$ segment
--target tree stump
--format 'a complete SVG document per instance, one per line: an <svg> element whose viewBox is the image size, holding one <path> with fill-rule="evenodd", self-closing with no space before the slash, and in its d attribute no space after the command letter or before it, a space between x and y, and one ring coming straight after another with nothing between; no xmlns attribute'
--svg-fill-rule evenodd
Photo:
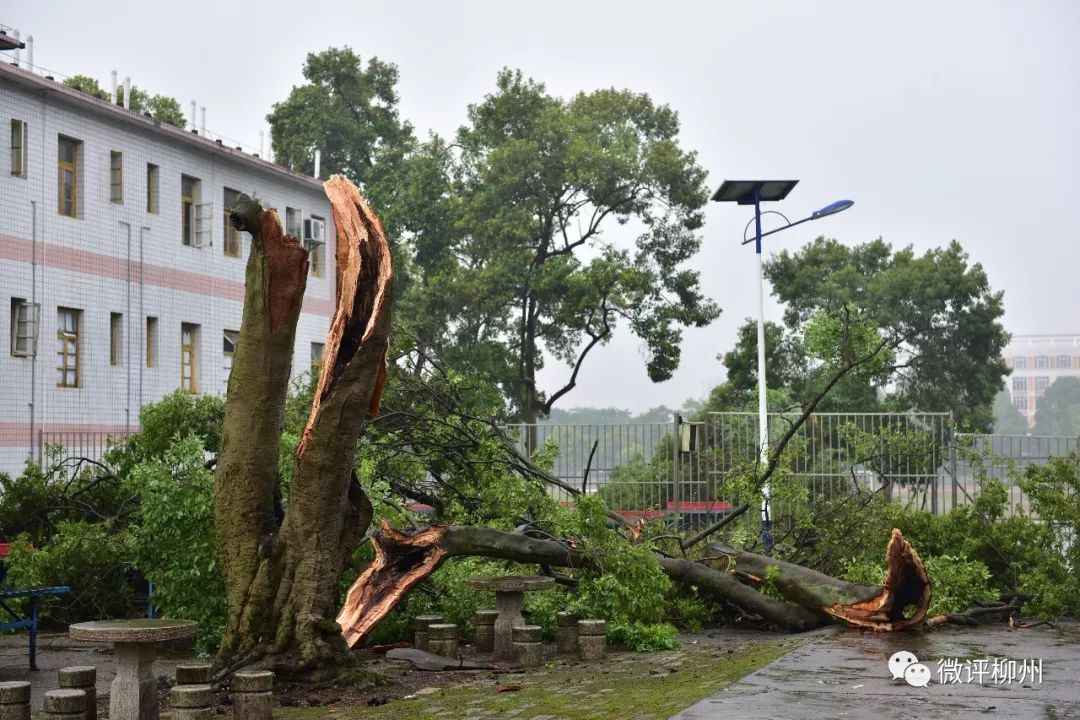
<svg viewBox="0 0 1080 720"><path fill-rule="evenodd" d="M274 679L274 673L269 671L246 671L236 673L233 677L232 683L233 701L233 720L272 720L272 691Z"/></svg>
<svg viewBox="0 0 1080 720"><path fill-rule="evenodd" d="M494 647L494 626L498 616L498 611L489 609L475 611L475 641L474 646L478 652L489 653L493 651Z"/></svg>
<svg viewBox="0 0 1080 720"><path fill-rule="evenodd" d="M30 720L31 716L30 711L31 683L24 681L0 682L0 720Z"/></svg>
<svg viewBox="0 0 1080 720"><path fill-rule="evenodd" d="M97 720L96 668L92 666L71 666L58 670L58 684L61 689L75 689L84 691L86 695L86 705L84 714L85 720Z"/></svg>
<svg viewBox="0 0 1080 720"><path fill-rule="evenodd" d="M86 694L83 690L68 689L46 691L44 699L45 720L78 720L84 716L86 703Z"/></svg>
<svg viewBox="0 0 1080 720"><path fill-rule="evenodd" d="M213 689L209 684L185 684L174 686L170 692L170 702L174 709L173 720L210 720L216 717Z"/></svg>
<svg viewBox="0 0 1080 720"><path fill-rule="evenodd" d="M434 654L449 658L456 658L458 654L458 629L456 624L438 623L428 626L429 640L429 651Z"/></svg>
<svg viewBox="0 0 1080 720"><path fill-rule="evenodd" d="M577 621L579 656L583 661L594 661L602 659L605 655L606 649L606 621L599 619L585 619Z"/></svg>
<svg viewBox="0 0 1080 720"><path fill-rule="evenodd" d="M558 612L556 618L557 622L556 639L556 650L559 655L576 655L578 652L578 635L577 620L574 616L567 612Z"/></svg>
<svg viewBox="0 0 1080 720"><path fill-rule="evenodd" d="M541 639L541 626L527 625L525 626L517 626L512 629L512 638L514 655L516 662L524 667L535 667L542 664L543 658Z"/></svg>
<svg viewBox="0 0 1080 720"><path fill-rule="evenodd" d="M440 615L421 615L415 617L413 622L414 632L414 647L419 650L430 651L429 646L429 634L428 629L431 624L438 624L443 622L443 617Z"/></svg>

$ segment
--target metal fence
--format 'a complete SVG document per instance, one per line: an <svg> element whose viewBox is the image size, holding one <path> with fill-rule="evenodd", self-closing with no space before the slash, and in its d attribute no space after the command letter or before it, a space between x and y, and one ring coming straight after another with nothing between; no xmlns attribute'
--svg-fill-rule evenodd
<svg viewBox="0 0 1080 720"><path fill-rule="evenodd" d="M109 447L118 443L132 433L128 432L85 432L47 431L41 430L39 434L39 458L44 459L47 446L56 446L62 448L64 457L73 458L85 458L95 461L100 461Z"/></svg>
<svg viewBox="0 0 1080 720"><path fill-rule="evenodd" d="M805 491L803 500L811 502L847 493L856 488L877 492L908 507L942 513L975 500L981 477L995 477L1007 481L1011 511L1029 507L1008 472L1077 450L1077 438L1043 438L955 434L950 413L816 413L789 438L781 466ZM757 414L750 412L709 413L702 421L636 424L516 425L507 427L522 452L530 454L550 443L557 445L553 473L566 484L602 494L611 508L633 517L654 517L676 513L685 527L709 523L743 500L733 491L732 480L757 462L760 451ZM769 422L771 444L775 446L799 416L773 413ZM774 516L790 511L782 498L773 498ZM560 499L568 499L568 494L559 490Z"/></svg>

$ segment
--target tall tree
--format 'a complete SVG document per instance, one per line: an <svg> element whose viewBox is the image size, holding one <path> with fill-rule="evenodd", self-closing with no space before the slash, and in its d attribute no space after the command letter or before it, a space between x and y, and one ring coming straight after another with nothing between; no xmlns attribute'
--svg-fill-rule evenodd
<svg viewBox="0 0 1080 720"><path fill-rule="evenodd" d="M393 237L394 198L400 183L398 178L404 158L413 144L413 127L399 116L397 91L398 73L396 66L373 57L366 62L348 46L308 54L303 71L306 83L292 88L286 99L274 105L267 116L276 162L291 169L306 173L313 172L315 149L321 152L320 175L324 178L336 173L344 174L363 188L366 197L379 206L389 233Z"/></svg>
<svg viewBox="0 0 1080 720"><path fill-rule="evenodd" d="M142 113L148 113L156 120L181 128L185 127L187 122L180 104L175 98L162 95L152 95L133 85L131 89L132 96L130 106L132 110ZM110 94L103 89L95 78L84 75L76 75L64 80L64 85L106 101L110 99ZM124 104L125 92L124 87L117 87L117 104Z"/></svg>
<svg viewBox="0 0 1080 720"><path fill-rule="evenodd" d="M993 406L994 420L993 432L997 434L1010 435L1025 435L1029 432L1027 420L1013 403L1009 391L1004 387L995 397Z"/></svg>
<svg viewBox="0 0 1080 720"><path fill-rule="evenodd" d="M437 317L422 342L439 347L444 357L467 360L498 384L512 401L515 414L527 423L536 421L576 387L582 365L594 349L610 340L619 324L626 324L646 346L648 376L656 382L670 378L679 362L682 327L708 325L720 312L700 291L698 272L684 266L698 252L707 188L695 154L678 146L679 118L669 107L655 104L647 95L610 89L560 99L520 72L505 70L498 75L496 90L468 109L468 123L460 129L453 148L434 138L421 153L430 172L442 166L450 176L441 183L443 203L453 223L416 228L416 270L428 295L427 308ZM560 388L540 389L536 375L550 356L570 366L570 378ZM608 228L627 225L636 236L632 250L607 237Z"/></svg>
<svg viewBox="0 0 1080 720"><path fill-rule="evenodd" d="M1037 403L1034 426L1032 432L1035 436L1062 436L1075 437L1080 435L1080 377L1058 377L1046 390Z"/></svg>
<svg viewBox="0 0 1080 720"><path fill-rule="evenodd" d="M992 404L1008 371L1001 356L1008 337L1000 321L1003 314L1002 292L994 292L980 263L969 264L968 255L955 240L944 248L930 250L920 256L909 247L896 250L881 240L850 247L833 240L820 238L796 253L783 252L766 262L764 270L776 296L785 304L784 322L790 332L795 332L820 311L831 313L844 306L858 308L865 319L877 325L888 337L904 339L896 350L896 361L879 386L890 391L886 402L897 408L930 411L951 411L962 426L981 431L989 430L993 422Z"/></svg>

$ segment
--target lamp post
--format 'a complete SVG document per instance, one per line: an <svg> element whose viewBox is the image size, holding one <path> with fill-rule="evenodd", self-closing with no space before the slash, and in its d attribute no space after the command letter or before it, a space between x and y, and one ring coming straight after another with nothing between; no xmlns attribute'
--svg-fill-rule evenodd
<svg viewBox="0 0 1080 720"><path fill-rule="evenodd" d="M841 200L833 203L800 220L792 222L778 212L785 221L785 225L763 233L761 225L761 203L785 199L799 180L765 180L761 181L725 181L711 198L715 202L735 202L740 205L753 205L755 210L754 219L755 233L753 238L747 239L745 229L743 245L755 242L758 296L757 341L758 369L759 457L759 465L762 473L767 469L769 461L769 443L766 387L764 303L761 238L812 220L816 220L846 210L854 204L852 200ZM770 484L766 481L762 487L761 524L761 539L767 551L772 549L770 503Z"/></svg>

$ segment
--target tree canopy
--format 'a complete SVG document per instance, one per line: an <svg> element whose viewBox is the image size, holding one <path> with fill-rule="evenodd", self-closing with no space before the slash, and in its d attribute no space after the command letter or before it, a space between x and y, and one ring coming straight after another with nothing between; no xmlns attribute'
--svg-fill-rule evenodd
<svg viewBox="0 0 1080 720"><path fill-rule="evenodd" d="M820 238L795 253L784 251L764 263L764 273L784 307L784 324L767 329L767 381L770 387L789 387L798 404L813 396L823 376L819 364L799 364L799 339L808 322L819 314L835 317L839 308L857 308L864 319L897 344L893 365L844 378L825 400L822 409L860 411L883 409L951 411L959 423L974 430L988 430L993 422L993 402L1007 372L1001 354L1008 337L1000 321L1003 314L1003 293L993 291L981 264L970 264L966 253L956 241L918 256L911 247L896 249L881 240L854 246ZM752 394L756 376L756 337L752 321L741 329L736 347L723 358L728 371L728 394L737 400Z"/></svg>
<svg viewBox="0 0 1080 720"><path fill-rule="evenodd" d="M1028 431L1027 419L1020 412L1013 403L1009 391L1004 388L995 396L993 407L994 419L993 433L1007 435L1026 435Z"/></svg>
<svg viewBox="0 0 1080 720"><path fill-rule="evenodd" d="M1037 402L1034 427L1031 432L1037 436L1062 436L1075 437L1080 435L1080 378L1069 376L1056 378Z"/></svg>
<svg viewBox="0 0 1080 720"><path fill-rule="evenodd" d="M180 104L175 98L163 95L152 95L132 84L131 91L132 95L130 106L133 111L150 114L156 120L181 128L185 127L187 122ZM95 78L84 75L76 75L65 80L64 85L106 101L110 99L110 94L103 89ZM122 85L117 88L117 104L124 104L125 90Z"/></svg>
<svg viewBox="0 0 1080 720"><path fill-rule="evenodd" d="M705 174L693 154L678 145L679 121L674 111L642 94L608 88L565 99L550 95L543 84L506 69L497 76L496 90L468 109L468 123L459 130L453 147L435 137L419 152L414 170L436 197L429 214L414 225L415 273L426 297L421 342L476 368L505 391L516 415L529 422L549 413L556 402L572 391L589 352L610 340L618 326L625 325L645 344L648 376L654 381L668 380L679 363L682 327L708 325L720 310L700 292L698 272L684 265L698 252L706 193ZM539 388L536 375L550 357L571 367L570 379L559 388ZM619 225L635 236L632 248L608 232Z"/></svg>

